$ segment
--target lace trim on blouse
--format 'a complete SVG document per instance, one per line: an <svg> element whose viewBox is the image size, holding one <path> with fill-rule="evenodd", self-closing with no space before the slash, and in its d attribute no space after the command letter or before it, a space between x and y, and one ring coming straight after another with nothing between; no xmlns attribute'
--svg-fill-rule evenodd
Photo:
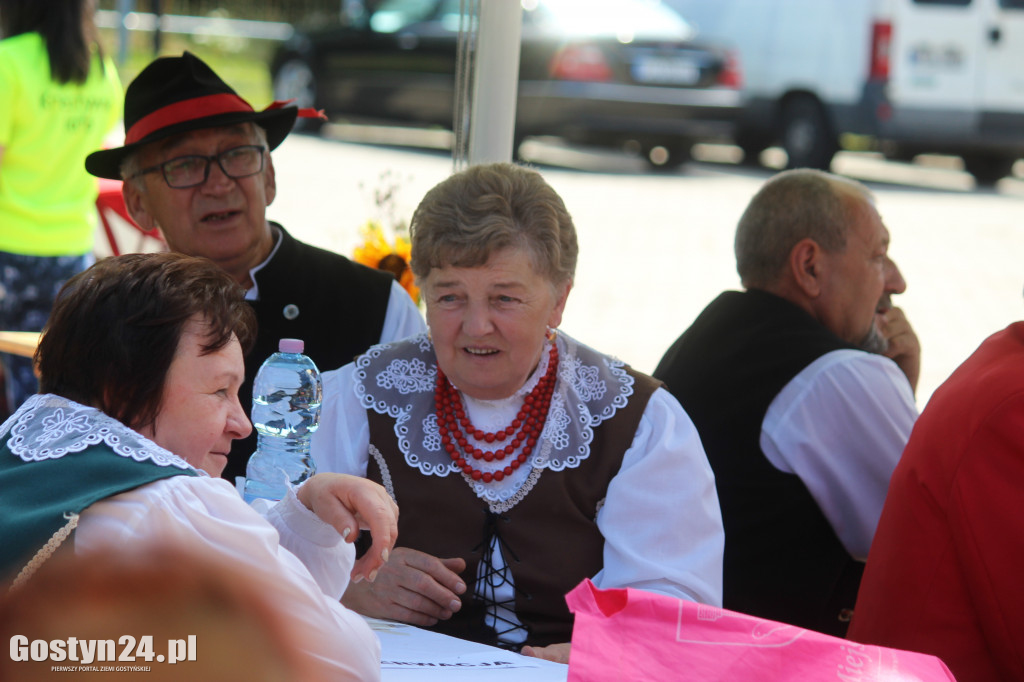
<svg viewBox="0 0 1024 682"><path fill-rule="evenodd" d="M149 461L159 466L173 467L185 470L194 469L187 462L95 408L87 407L62 397L50 394L31 396L0 429L0 439L12 434L7 444L14 455L26 462L51 460L82 451L91 446L103 443L119 455L140 462Z"/></svg>
<svg viewBox="0 0 1024 682"><path fill-rule="evenodd" d="M589 457L594 429L626 405L633 394L634 381L621 361L596 351L559 332L555 340L559 349L560 367L544 431L527 464L500 482L485 483L467 478L467 482L478 496L497 508L507 509L524 497L543 469L558 471L576 468ZM422 474L441 476L461 472L442 447L434 406L437 366L433 347L428 334L424 333L399 342L374 346L356 361L354 390L362 406L395 419L395 432L399 449L408 465L417 468ZM522 400L547 370L549 341L541 353L542 361L521 389L505 401L482 401L463 396L463 400L472 415L476 405L481 409L496 406L514 414ZM507 465L505 461L475 461L473 465L483 471L497 470Z"/></svg>

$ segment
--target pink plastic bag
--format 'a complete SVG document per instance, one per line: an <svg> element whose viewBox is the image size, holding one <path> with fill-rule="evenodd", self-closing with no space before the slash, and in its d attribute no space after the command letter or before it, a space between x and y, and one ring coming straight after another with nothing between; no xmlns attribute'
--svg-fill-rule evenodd
<svg viewBox="0 0 1024 682"><path fill-rule="evenodd" d="M698 682L813 682L819 680L842 682L956 682L943 661L931 655L859 644L794 626L634 589L599 590L587 579L565 596L570 609L575 614L568 682L691 680Z"/></svg>

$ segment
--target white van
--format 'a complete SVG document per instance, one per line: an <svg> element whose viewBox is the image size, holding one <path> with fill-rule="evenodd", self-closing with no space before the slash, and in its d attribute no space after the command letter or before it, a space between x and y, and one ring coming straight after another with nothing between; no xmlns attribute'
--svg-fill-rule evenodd
<svg viewBox="0 0 1024 682"><path fill-rule="evenodd" d="M979 183L988 184L1009 173L1016 159L1024 157L1024 0L663 0L694 24L701 35L727 43L740 52L746 104L735 139L748 158L756 159L762 150L776 143L787 151L789 167L806 166L827 169L844 133L871 136L889 156L908 159L919 153L958 154Z"/></svg>

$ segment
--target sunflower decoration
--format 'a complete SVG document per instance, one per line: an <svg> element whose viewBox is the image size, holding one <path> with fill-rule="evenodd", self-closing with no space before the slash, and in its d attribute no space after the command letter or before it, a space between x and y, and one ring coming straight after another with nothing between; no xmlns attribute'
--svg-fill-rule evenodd
<svg viewBox="0 0 1024 682"><path fill-rule="evenodd" d="M395 204L398 187L398 183L389 170L381 174L379 187L373 192L373 201L379 217L370 219L359 229L363 242L355 248L353 258L356 262L391 273L417 304L420 304L420 292L414 281L414 277L410 267L411 243L407 236L408 230L404 221L395 218L396 212ZM390 230L386 228L385 223L392 226ZM392 236L389 242L388 233Z"/></svg>
<svg viewBox="0 0 1024 682"><path fill-rule="evenodd" d="M377 220L370 220L360 230L363 240L362 244L356 247L353 258L356 262L375 268L390 272L418 305L420 298L419 290L414 281L414 277L409 264L411 253L411 244L408 238L401 234L396 234L391 243L387 240L383 226Z"/></svg>

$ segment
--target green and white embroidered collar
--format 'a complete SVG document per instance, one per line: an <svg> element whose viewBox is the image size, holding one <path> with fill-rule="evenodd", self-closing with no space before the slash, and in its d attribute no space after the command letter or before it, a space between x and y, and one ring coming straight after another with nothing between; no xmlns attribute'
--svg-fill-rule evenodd
<svg viewBox="0 0 1024 682"><path fill-rule="evenodd" d="M149 461L156 465L194 471L200 475L208 475L195 469L183 459L134 431L101 411L52 394L33 395L0 428L0 440L11 434L8 446L14 455L27 462L57 459L69 454L80 452L93 445L103 443L119 455L140 462Z"/></svg>

